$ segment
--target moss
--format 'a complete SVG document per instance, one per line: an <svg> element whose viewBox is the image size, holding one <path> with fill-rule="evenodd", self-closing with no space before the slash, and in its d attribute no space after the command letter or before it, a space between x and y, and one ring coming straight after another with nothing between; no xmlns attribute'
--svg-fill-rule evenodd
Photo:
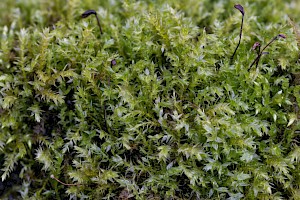
<svg viewBox="0 0 300 200"><path fill-rule="evenodd" d="M217 199L254 199L299 198L299 102L299 40L296 16L300 13L292 8L300 5L297 1L243 1L245 12L243 32L241 43L232 61L230 59L239 40L241 14L235 10L233 1L188 0L184 3L172 0L156 1L105 1L100 3L95 0L43 1L14 1L4 0L0 7L0 28L1 36L0 67L0 128L1 198L30 199L196 199L204 198ZM256 41L264 46L278 34L284 34L287 38L278 40L267 48L268 54L250 51ZM82 13L93 8L97 12L103 31L101 35L96 20L92 17L81 19ZM261 57L257 65L250 66L257 56Z"/></svg>

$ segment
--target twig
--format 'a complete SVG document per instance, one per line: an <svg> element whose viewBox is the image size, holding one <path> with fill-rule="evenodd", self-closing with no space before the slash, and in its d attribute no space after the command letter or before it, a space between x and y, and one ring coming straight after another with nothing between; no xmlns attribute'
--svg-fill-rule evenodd
<svg viewBox="0 0 300 200"><path fill-rule="evenodd" d="M51 178L62 184L66 186L79 186L84 184L68 184L61 181L52 174L50 177Z"/></svg>

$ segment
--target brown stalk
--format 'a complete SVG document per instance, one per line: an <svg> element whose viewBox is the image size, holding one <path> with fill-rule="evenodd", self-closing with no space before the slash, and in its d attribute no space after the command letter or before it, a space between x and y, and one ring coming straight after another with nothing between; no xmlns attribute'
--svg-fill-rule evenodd
<svg viewBox="0 0 300 200"><path fill-rule="evenodd" d="M264 50L269 46L276 40L281 37L281 38L285 39L286 37L285 35L281 34L280 34L276 36L260 51L260 52L253 62L251 64L248 70L248 72L255 63L256 63L256 68L258 65L259 61L261 57L264 53Z"/></svg>
<svg viewBox="0 0 300 200"><path fill-rule="evenodd" d="M81 16L82 18L86 18L91 15L93 15L91 14L95 15L97 22L98 25L100 30L100 33L103 34L102 28L100 24L100 20L99 19L96 11L94 10L88 10L84 12Z"/></svg>
<svg viewBox="0 0 300 200"><path fill-rule="evenodd" d="M232 62L234 57L236 53L238 48L239 48L240 42L241 44L242 33L244 18L244 8L239 4L235 5L234 7L240 11L242 15L242 20L241 24L239 37L239 41L232 56L231 57L231 62Z"/></svg>

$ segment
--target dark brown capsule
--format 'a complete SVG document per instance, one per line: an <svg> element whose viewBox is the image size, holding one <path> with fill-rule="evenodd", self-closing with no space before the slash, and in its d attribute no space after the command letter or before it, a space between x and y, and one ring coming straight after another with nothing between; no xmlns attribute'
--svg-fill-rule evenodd
<svg viewBox="0 0 300 200"><path fill-rule="evenodd" d="M97 14L95 10L88 10L84 12L81 16L82 18L86 18L92 14L96 15Z"/></svg>
<svg viewBox="0 0 300 200"><path fill-rule="evenodd" d="M280 37L284 39L286 39L286 36L283 34L279 34L278 37Z"/></svg>
<svg viewBox="0 0 300 200"><path fill-rule="evenodd" d="M236 4L234 7L240 11L243 16L244 14L244 10L243 6L239 5L241 4Z"/></svg>
<svg viewBox="0 0 300 200"><path fill-rule="evenodd" d="M261 46L259 42L255 42L253 46L252 45L252 50L255 50L256 48Z"/></svg>
<svg viewBox="0 0 300 200"><path fill-rule="evenodd" d="M117 63L115 59L114 58L111 62L111 66L115 66Z"/></svg>

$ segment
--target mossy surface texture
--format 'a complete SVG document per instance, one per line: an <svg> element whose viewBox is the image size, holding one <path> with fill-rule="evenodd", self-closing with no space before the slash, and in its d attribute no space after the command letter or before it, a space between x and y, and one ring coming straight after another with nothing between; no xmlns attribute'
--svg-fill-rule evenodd
<svg viewBox="0 0 300 200"><path fill-rule="evenodd" d="M94 0L2 0L0 4L0 98L0 199L184 199L300 199L300 132L299 128L300 78L299 48L300 44L300 2L296 0L251 1L191 0L182 1L170 0L146 0L142 1ZM231 59L239 40L242 13L233 6L237 4L243 5L245 14L241 42L235 56ZM83 12L91 9L96 11L103 31L101 35L95 15L82 18ZM261 53L252 47L255 42L259 42L262 50L276 36L273 43ZM251 63L260 55L260 59L250 68Z"/></svg>

